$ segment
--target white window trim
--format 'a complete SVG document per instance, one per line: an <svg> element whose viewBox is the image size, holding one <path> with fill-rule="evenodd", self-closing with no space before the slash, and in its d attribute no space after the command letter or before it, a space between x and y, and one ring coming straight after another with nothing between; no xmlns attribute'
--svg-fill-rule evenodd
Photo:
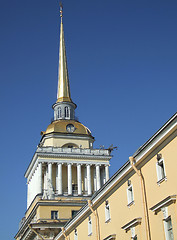
<svg viewBox="0 0 177 240"><path fill-rule="evenodd" d="M169 237L168 228L168 224L167 226L169 219L171 221L171 225L172 225L172 221L171 216L169 216L165 219L163 219L164 224L165 238L167 240L173 240L170 238ZM172 227L172 229L173 239L174 239L173 229L173 225Z"/></svg>
<svg viewBox="0 0 177 240"><path fill-rule="evenodd" d="M157 179L157 184L160 185L160 183L164 181L165 180L167 180L165 166L165 162L163 158L159 159L161 160L157 160L156 165ZM163 162L161 163L163 163L164 175L162 178L161 174L160 170L161 172L161 166L160 168L159 163Z"/></svg>
<svg viewBox="0 0 177 240"><path fill-rule="evenodd" d="M61 109L61 107L59 107L58 110L58 119L62 118Z"/></svg>
<svg viewBox="0 0 177 240"><path fill-rule="evenodd" d="M109 202L108 202L107 206L105 202L105 223L107 223L111 220L110 211L110 206ZM109 209L106 208L109 207Z"/></svg>
<svg viewBox="0 0 177 240"><path fill-rule="evenodd" d="M136 231L135 230L135 226L134 226L130 228L131 234L131 239L136 239L137 237Z"/></svg>
<svg viewBox="0 0 177 240"><path fill-rule="evenodd" d="M92 221L91 216L89 216L88 221L88 236L91 236L92 234Z"/></svg>
<svg viewBox="0 0 177 240"><path fill-rule="evenodd" d="M76 228L74 231L74 240L78 240L78 232Z"/></svg>
<svg viewBox="0 0 177 240"><path fill-rule="evenodd" d="M70 108L67 106L66 105L64 109L65 119L70 119Z"/></svg>
<svg viewBox="0 0 177 240"><path fill-rule="evenodd" d="M133 203L134 205L134 193L132 183L129 187L128 185L127 192L127 197L128 205L126 206L130 207ZM132 196L131 194L131 200L130 197L130 189L132 189L131 192Z"/></svg>

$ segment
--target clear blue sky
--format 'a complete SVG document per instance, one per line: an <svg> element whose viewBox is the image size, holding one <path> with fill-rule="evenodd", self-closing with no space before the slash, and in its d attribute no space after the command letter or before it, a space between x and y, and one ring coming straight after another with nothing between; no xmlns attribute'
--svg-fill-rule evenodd
<svg viewBox="0 0 177 240"><path fill-rule="evenodd" d="M176 112L177 93L177 0L171 0L88 0L64 0L64 28L70 80L72 99L78 106L76 113L80 121L90 129L95 137L95 147L102 145L108 147L112 144L119 147L111 161L111 175L145 142ZM60 20L59 15L58 1L36 0L24 1L0 0L0 77L1 141L0 159L1 163L0 186L1 191L0 206L1 217L0 222L0 233L1 239L13 239L18 229L18 223L24 215L26 208L26 184L24 173L33 155L40 140L40 131L45 130L53 115L52 105L56 100L58 57L59 27Z"/></svg>

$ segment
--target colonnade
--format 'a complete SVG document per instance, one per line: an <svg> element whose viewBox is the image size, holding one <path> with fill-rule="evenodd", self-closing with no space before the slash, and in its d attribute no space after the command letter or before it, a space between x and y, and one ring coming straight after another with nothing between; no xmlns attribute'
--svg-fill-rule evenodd
<svg viewBox="0 0 177 240"><path fill-rule="evenodd" d="M107 165L103 165L83 164L79 163L77 164L67 163L67 173L67 195L73 195L73 179L72 174L73 166L77 168L77 195L81 195L83 194L82 177L82 169L83 167L86 171L86 177L85 177L87 189L87 195L91 195L94 190L99 190L101 187L102 183L106 182L109 178L109 166ZM57 173L56 184L56 193L59 195L63 195L63 179L62 174L63 174L62 170L63 168L62 167L63 163L57 163L57 167L56 169ZM52 182L52 163L48 163L48 177L51 182ZM92 182L92 179L91 168L94 168L96 174L92 177L94 177L96 181L96 186L93 190ZM104 175L104 180L103 177L101 179L101 169L103 171L102 175Z"/></svg>
<svg viewBox="0 0 177 240"><path fill-rule="evenodd" d="M35 195L40 194L44 191L46 191L46 194L49 195L55 192L58 195L76 195L80 196L82 195L86 195L90 196L95 191L99 190L104 183L109 180L109 166L104 164L94 164L72 163L70 162L66 163L54 163L50 162L46 163L39 162L37 168L28 184L28 199L28 203L32 200ZM76 174L75 178L77 179L74 184L78 188L73 191L73 168L76 167ZM63 177L63 164L67 166L67 176ZM63 180L67 182L67 193L63 187ZM55 172L56 179L54 180L53 171L56 168L56 174ZM55 183L55 190L53 184L53 180ZM54 169L51 165L55 164Z"/></svg>

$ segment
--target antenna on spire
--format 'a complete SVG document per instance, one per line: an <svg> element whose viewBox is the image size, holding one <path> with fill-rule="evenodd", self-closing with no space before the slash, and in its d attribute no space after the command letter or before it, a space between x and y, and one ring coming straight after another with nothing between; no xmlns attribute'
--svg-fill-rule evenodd
<svg viewBox="0 0 177 240"><path fill-rule="evenodd" d="M60 4L60 16L62 19L63 15L63 5L61 1L60 0L59 6Z"/></svg>

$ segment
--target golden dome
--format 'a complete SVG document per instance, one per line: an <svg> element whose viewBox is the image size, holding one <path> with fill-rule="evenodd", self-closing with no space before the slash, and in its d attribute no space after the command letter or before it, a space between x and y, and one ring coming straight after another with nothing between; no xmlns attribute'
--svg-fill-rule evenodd
<svg viewBox="0 0 177 240"><path fill-rule="evenodd" d="M52 133L65 133L76 134L87 135L91 136L91 131L89 129L79 122L74 120L55 120L57 121L53 121L47 128L45 132L42 132L42 135Z"/></svg>

